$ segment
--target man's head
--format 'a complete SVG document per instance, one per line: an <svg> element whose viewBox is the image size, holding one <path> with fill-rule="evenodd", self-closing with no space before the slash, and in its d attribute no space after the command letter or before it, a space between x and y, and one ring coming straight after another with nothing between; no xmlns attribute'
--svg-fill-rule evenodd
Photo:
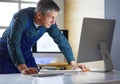
<svg viewBox="0 0 120 84"><path fill-rule="evenodd" d="M37 6L35 10L36 14L35 17L35 21L38 25L42 25L46 27L47 28L48 28L53 24L55 23L55 19L58 14L58 13L60 10L60 9L56 3L52 0L40 0L37 5Z"/></svg>

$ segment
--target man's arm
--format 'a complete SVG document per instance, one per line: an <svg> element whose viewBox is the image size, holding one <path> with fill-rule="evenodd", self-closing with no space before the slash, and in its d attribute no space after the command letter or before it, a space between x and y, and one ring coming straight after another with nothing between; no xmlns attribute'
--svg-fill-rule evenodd
<svg viewBox="0 0 120 84"><path fill-rule="evenodd" d="M84 71L88 71L89 69L84 65L80 64L76 64L75 59L73 55L72 49L68 41L60 31L57 26L58 25L54 24L49 28L48 32L49 34L58 45L59 48L64 55L69 65L70 64L71 65L73 69L81 68L83 72Z"/></svg>
<svg viewBox="0 0 120 84"><path fill-rule="evenodd" d="M57 44L59 48L64 55L68 63L70 64L71 61L75 60L73 55L71 47L68 41L63 34L62 32L61 34L61 32L58 28L56 24L53 24L48 30L49 35L50 35Z"/></svg>

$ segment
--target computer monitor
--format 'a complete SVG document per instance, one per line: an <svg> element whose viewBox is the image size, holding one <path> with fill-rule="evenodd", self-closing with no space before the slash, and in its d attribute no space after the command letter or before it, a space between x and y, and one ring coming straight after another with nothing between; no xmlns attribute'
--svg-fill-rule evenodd
<svg viewBox="0 0 120 84"><path fill-rule="evenodd" d="M60 53L61 52L57 45L49 35L47 32L37 41L37 43L32 47L32 51L35 53ZM68 40L68 30L60 30L62 34L63 32L63 34Z"/></svg>
<svg viewBox="0 0 120 84"><path fill-rule="evenodd" d="M79 63L86 62L90 62L94 61L103 60L105 64L105 70L107 71L111 71L113 68L112 62L110 57L110 53L112 42L114 31L115 24L115 20L111 19L107 19L93 18L84 18L83 21L82 30L80 40L78 55L77 62Z"/></svg>

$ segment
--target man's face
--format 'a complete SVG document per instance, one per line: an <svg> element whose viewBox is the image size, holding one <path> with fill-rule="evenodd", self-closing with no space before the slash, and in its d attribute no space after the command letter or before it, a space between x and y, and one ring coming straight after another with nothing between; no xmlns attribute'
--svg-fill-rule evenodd
<svg viewBox="0 0 120 84"><path fill-rule="evenodd" d="M40 19L39 17L39 24L40 24L46 27L46 28L50 28L51 25L55 23L55 20L58 14L58 12L54 11L52 11L44 15L41 15Z"/></svg>

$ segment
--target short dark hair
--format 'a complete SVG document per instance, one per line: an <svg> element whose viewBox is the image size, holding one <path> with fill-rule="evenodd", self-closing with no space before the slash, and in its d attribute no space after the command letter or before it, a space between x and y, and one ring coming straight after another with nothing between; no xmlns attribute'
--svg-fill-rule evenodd
<svg viewBox="0 0 120 84"><path fill-rule="evenodd" d="M55 11L59 12L60 10L59 6L52 0L41 0L37 3L36 12L40 12L44 15L50 11Z"/></svg>

